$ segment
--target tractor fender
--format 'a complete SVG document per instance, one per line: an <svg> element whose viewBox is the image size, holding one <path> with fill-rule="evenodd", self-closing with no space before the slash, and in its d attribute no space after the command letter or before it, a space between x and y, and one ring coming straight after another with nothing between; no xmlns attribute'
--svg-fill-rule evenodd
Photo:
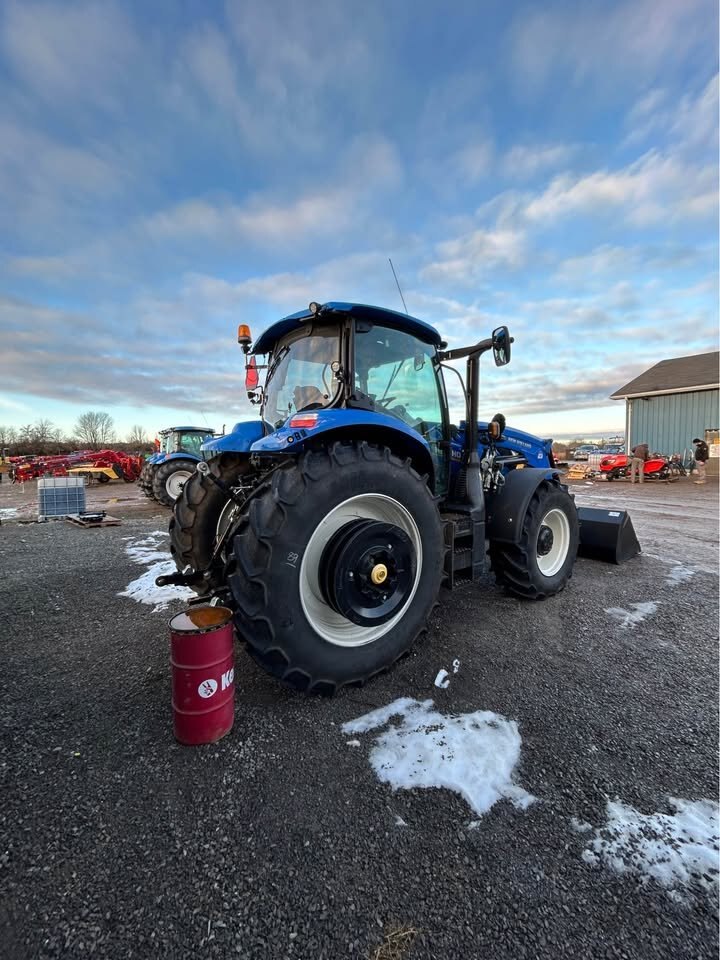
<svg viewBox="0 0 720 960"><path fill-rule="evenodd" d="M258 419L249 421L242 421L235 424L231 432L223 436L209 439L201 445L201 449L205 460L211 460L223 453L249 453L252 445L258 440L263 437L264 429L262 421Z"/></svg>
<svg viewBox="0 0 720 960"><path fill-rule="evenodd" d="M512 543L519 543L522 531L522 523L531 500L538 486L545 480L559 480L559 472L548 469L527 467L520 470L511 470L505 477L505 482L496 493L486 495L486 536L490 541Z"/></svg>
<svg viewBox="0 0 720 960"><path fill-rule="evenodd" d="M327 446L337 441L359 441L386 446L399 456L410 458L414 469L421 475L428 475L430 488L434 489L434 468L429 446L425 438L410 426L397 418L383 413L351 408L310 411L294 415L280 428L252 444L251 452L255 454L284 452L298 455L308 446L320 443ZM305 426L291 426L294 420L305 421Z"/></svg>
<svg viewBox="0 0 720 960"><path fill-rule="evenodd" d="M154 454L146 460L146 465L154 466L163 461L167 455L167 454L160 452Z"/></svg>
<svg viewBox="0 0 720 960"><path fill-rule="evenodd" d="M179 451L164 456L161 462L165 463L171 460L178 459L190 460L195 462L199 462L200 458L195 454Z"/></svg>

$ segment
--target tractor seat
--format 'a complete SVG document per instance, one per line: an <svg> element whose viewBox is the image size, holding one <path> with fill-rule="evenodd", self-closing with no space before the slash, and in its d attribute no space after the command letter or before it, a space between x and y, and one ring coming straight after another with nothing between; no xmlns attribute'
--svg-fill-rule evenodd
<svg viewBox="0 0 720 960"><path fill-rule="evenodd" d="M324 406L327 397L314 385L299 386L299 385L294 388L293 395L293 400L296 410L299 411L314 406Z"/></svg>

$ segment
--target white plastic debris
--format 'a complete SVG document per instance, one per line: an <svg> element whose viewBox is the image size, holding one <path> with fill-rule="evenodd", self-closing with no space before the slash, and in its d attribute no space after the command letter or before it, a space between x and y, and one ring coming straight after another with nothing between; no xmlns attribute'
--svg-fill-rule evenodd
<svg viewBox="0 0 720 960"><path fill-rule="evenodd" d="M448 688L450 681L448 672L445 669L441 669L438 673L434 681L434 686L441 688Z"/></svg>

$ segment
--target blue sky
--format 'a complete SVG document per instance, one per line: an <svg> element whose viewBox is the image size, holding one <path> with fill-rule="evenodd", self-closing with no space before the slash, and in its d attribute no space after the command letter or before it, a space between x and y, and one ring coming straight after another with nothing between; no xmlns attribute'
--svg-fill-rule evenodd
<svg viewBox="0 0 720 960"><path fill-rule="evenodd" d="M256 334L275 318L318 300L354 300L401 308L387 258L393 258L410 312L436 325L454 345L476 340L506 322L516 339L511 366L484 369L480 412L490 416L501 408L512 424L548 436L622 431L625 411L606 399L612 391L657 360L717 349L718 91L715 0L523 3L242 0L135 3L4 1L0 16L0 423L17 426L47 416L68 431L85 409L107 409L123 434L136 422L152 432L177 420L227 424L252 413L244 398L242 356L234 343L236 323L248 322Z"/></svg>

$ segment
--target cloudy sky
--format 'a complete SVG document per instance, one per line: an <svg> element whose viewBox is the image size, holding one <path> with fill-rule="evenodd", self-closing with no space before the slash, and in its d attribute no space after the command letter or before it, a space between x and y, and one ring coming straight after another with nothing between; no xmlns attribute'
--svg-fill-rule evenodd
<svg viewBox="0 0 720 960"><path fill-rule="evenodd" d="M436 325L454 345L477 340L499 323L508 323L516 339L511 366L485 370L481 412L503 410L512 424L546 435L609 433L624 426L623 406L606 400L612 391L657 360L717 349L718 89L716 0L613 0L549 2L385 0L202 0L137 2L2 0L0 18L0 423L20 425L44 415L68 430L84 409L107 409L124 433L136 422L152 431L179 420L229 424L251 412L244 400L242 356L234 341L237 322L249 322L254 333L312 300L354 300L402 308L387 260L393 258L410 312Z"/></svg>

